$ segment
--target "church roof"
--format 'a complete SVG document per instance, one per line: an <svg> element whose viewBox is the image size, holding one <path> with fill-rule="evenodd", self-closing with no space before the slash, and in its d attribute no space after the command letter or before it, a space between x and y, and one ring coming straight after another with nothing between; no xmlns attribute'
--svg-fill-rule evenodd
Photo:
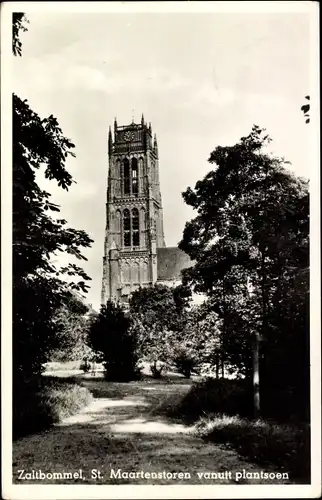
<svg viewBox="0 0 322 500"><path fill-rule="evenodd" d="M176 247L165 247L163 248L157 248L157 279L162 281L165 280L181 280L181 270L182 270L193 265L193 263L188 255L183 251Z"/></svg>

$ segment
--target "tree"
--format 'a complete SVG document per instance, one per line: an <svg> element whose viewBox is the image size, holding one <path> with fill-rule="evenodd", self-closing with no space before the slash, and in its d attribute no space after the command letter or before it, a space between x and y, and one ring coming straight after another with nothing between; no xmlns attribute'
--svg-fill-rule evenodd
<svg viewBox="0 0 322 500"><path fill-rule="evenodd" d="M27 31L26 24L28 21L23 13L14 12L12 15L12 21L13 19L12 28L12 50L14 55L17 56L17 55L21 56L22 54L22 44L20 40L19 35L21 31L25 32Z"/></svg>
<svg viewBox="0 0 322 500"><path fill-rule="evenodd" d="M198 372L203 364L217 364L219 353L221 350L221 340L219 326L219 319L217 314L205 307L205 305L200 305L184 311L181 321L181 329L173 332L169 340L169 355L180 373L182 373L186 378L190 378L192 371Z"/></svg>
<svg viewBox="0 0 322 500"><path fill-rule="evenodd" d="M181 314L191 306L191 302L192 298L191 288L182 283L180 283L180 284L172 288L173 298L175 303L177 314L179 315Z"/></svg>
<svg viewBox="0 0 322 500"><path fill-rule="evenodd" d="M82 300L71 293L69 297L66 301L54 314L53 320L55 327L58 347L51 352L51 361L76 361L92 358L92 352L88 344L88 336L90 325L90 320L87 316L89 308Z"/></svg>
<svg viewBox="0 0 322 500"><path fill-rule="evenodd" d="M266 152L270 139L260 127L254 126L250 134L242 138L235 146L218 147L210 154L209 162L216 167L195 185L195 189L188 188L183 194L185 202L196 210L198 215L186 225L180 246L197 264L184 272L185 282L191 284L197 292L207 293L223 320L224 353L232 357L232 347L240 342L239 327L245 341L245 361L251 345L253 353L254 409L255 414L259 413L259 375L262 370L267 381L273 369L272 352L268 357L273 335L278 335L281 347L279 357L290 356L288 351L293 348L290 339L301 346L305 345L308 334L306 327L300 329L300 339L296 329L289 335L280 329L273 328L272 319L278 310L287 313L290 304L286 296L278 302L285 285L297 280L308 269L308 195L306 182L294 176L284 168L285 160L274 157ZM305 367L307 362L307 348L302 357L295 360ZM293 373L297 369L293 358ZM249 364L245 371L250 375ZM280 387L284 386L281 379Z"/></svg>
<svg viewBox="0 0 322 500"><path fill-rule="evenodd" d="M22 100L13 93L13 362L14 374L20 378L27 378L39 373L58 341L54 315L58 308L67 303L72 289L86 293L88 286L85 282L90 279L82 268L73 263L61 267L54 263L53 258L60 253L68 254L80 260L87 260L82 253L82 249L90 247L92 241L85 231L66 227L66 220L51 216L51 212L58 215L60 208L50 200L50 194L40 188L36 181L36 171L43 170L46 178L57 182L61 188L68 190L74 181L66 168L66 161L73 153L74 144L66 138L53 115L42 119L31 109L26 100ZM23 14L18 13L13 15L13 53L21 56L21 45L18 32L25 29L25 18Z"/></svg>
<svg viewBox="0 0 322 500"><path fill-rule="evenodd" d="M180 317L180 313L185 303L179 289L172 289L164 285L158 284L154 284L153 286L145 288L140 288L133 293L130 298L130 311L133 322L133 328L137 333L139 339L140 353L141 357L150 364L151 371L154 377L159 378L162 372L169 362L169 351L170 339L173 331L179 329Z"/></svg>
<svg viewBox="0 0 322 500"><path fill-rule="evenodd" d="M89 336L92 349L98 353L101 353L104 366L106 379L110 381L128 381L137 379L139 376L137 346L137 339L134 331L131 327L131 319L123 310L120 305L116 305L112 302L108 301L106 305L101 307L99 315L92 323Z"/></svg>

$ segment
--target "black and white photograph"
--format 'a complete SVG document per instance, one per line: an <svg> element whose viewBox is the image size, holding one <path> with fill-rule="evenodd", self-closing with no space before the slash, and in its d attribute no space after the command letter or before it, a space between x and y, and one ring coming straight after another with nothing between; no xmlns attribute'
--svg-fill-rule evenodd
<svg viewBox="0 0 322 500"><path fill-rule="evenodd" d="M315 498L321 494L320 336L319 199L318 4L313 2L111 2L5 2L2 6L2 190L3 320L2 324L3 450L3 495L4 499L127 498Z"/></svg>

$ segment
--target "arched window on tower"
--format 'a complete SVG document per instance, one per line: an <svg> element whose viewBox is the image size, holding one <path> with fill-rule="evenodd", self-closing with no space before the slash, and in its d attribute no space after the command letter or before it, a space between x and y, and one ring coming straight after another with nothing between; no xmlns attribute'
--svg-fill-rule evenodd
<svg viewBox="0 0 322 500"><path fill-rule="evenodd" d="M137 209L136 208L132 210L132 243L133 247L138 247L140 243L139 228L139 213Z"/></svg>
<svg viewBox="0 0 322 500"><path fill-rule="evenodd" d="M115 229L114 227L115 233L115 241L118 248L121 246L121 213L118 209L115 214Z"/></svg>
<svg viewBox="0 0 322 500"><path fill-rule="evenodd" d="M114 192L116 197L120 197L121 195L121 164L120 160L117 160L115 164L115 190Z"/></svg>
<svg viewBox="0 0 322 500"><path fill-rule="evenodd" d="M139 192L145 192L145 187L144 180L145 182L144 169L144 165L143 158L140 158L138 162L138 176L139 188Z"/></svg>
<svg viewBox="0 0 322 500"><path fill-rule="evenodd" d="M124 171L123 169L124 175L124 195L130 194L130 164L128 159L126 157L124 160Z"/></svg>
<svg viewBox="0 0 322 500"><path fill-rule="evenodd" d="M125 209L123 213L123 237L124 247L130 247L131 245L131 226L130 213L128 209Z"/></svg>
<svg viewBox="0 0 322 500"><path fill-rule="evenodd" d="M137 195L138 193L138 163L136 158L132 158L132 193L133 195Z"/></svg>

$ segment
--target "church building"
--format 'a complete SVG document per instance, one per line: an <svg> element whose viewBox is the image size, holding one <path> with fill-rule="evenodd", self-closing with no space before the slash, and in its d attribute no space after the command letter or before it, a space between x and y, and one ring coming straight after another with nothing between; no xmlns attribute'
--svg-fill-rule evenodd
<svg viewBox="0 0 322 500"><path fill-rule="evenodd" d="M159 155L156 134L153 139L151 124L147 125L142 114L141 123L119 126L114 121L114 135L109 128L108 145L109 165L106 210L106 226L104 248L101 304L105 304L108 299L126 304L131 293L139 287L150 286L157 282L173 287L181 282L181 270L193 264L186 253L176 247L166 247L164 235L162 201L159 177Z"/></svg>

